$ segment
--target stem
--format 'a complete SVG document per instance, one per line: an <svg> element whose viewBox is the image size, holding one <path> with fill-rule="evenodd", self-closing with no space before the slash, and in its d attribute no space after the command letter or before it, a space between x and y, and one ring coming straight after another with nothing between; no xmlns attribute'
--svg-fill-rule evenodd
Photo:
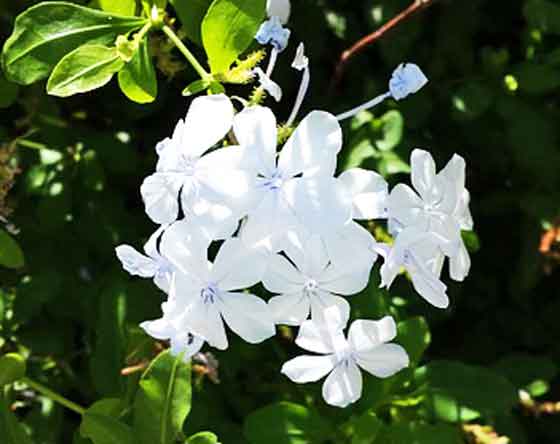
<svg viewBox="0 0 560 444"><path fill-rule="evenodd" d="M46 145L28 140L24 139L17 139L16 142L19 146L32 149L39 150L47 150L48 148Z"/></svg>
<svg viewBox="0 0 560 444"><path fill-rule="evenodd" d="M387 93L380 95L369 101L363 104L344 113L340 114L336 116L337 120L340 121L350 118L356 115L360 112L374 107L383 102L387 98L391 97L391 93L387 92Z"/></svg>
<svg viewBox="0 0 560 444"><path fill-rule="evenodd" d="M303 72L302 80L294 106L287 122L287 126L292 126L295 120L300 109L308 89L310 81L310 71L308 67L303 70L305 71Z"/></svg>
<svg viewBox="0 0 560 444"><path fill-rule="evenodd" d="M266 72L267 77L271 77L277 61L278 51L277 49L273 47L270 57Z"/></svg>
<svg viewBox="0 0 560 444"><path fill-rule="evenodd" d="M386 33L411 17L416 13L432 5L436 0L415 0L407 8L375 31L362 38L349 48L342 53L337 64L334 76L331 85L331 91L338 86L342 78L346 66L351 58L361 52L373 43L385 35Z"/></svg>
<svg viewBox="0 0 560 444"><path fill-rule="evenodd" d="M148 32L152 29L153 25L153 23L151 22L147 22L143 27L136 35L135 37L136 41L140 42Z"/></svg>
<svg viewBox="0 0 560 444"><path fill-rule="evenodd" d="M163 31L185 57L192 66L198 73L202 80L206 80L211 77L210 75L202 66L190 51L184 44L181 40L169 26L164 25L162 29Z"/></svg>
<svg viewBox="0 0 560 444"><path fill-rule="evenodd" d="M81 415L85 414L86 409L75 403L65 398L61 395L38 383L34 381L27 377L23 377L21 381L36 391L41 393L45 396L67 408Z"/></svg>

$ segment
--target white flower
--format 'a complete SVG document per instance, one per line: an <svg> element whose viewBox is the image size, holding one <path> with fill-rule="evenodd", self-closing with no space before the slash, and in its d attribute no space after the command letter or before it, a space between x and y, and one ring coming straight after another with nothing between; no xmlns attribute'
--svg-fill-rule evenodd
<svg viewBox="0 0 560 444"><path fill-rule="evenodd" d="M266 10L268 17L278 17L282 24L286 24L289 19L291 11L291 5L290 0L267 0Z"/></svg>
<svg viewBox="0 0 560 444"><path fill-rule="evenodd" d="M273 255L269 260L268 269L263 278L263 284L268 291L281 295L271 298L268 303L277 324L299 325L306 320L311 312L312 319L319 319L327 307L336 306L348 317L350 311L350 307L347 301L338 295L348 296L359 292L365 288L368 282L372 263L368 261L354 261L343 266L338 266L330 260L325 246L319 236L313 235L305 238L292 232L284 247L284 251L287 257L279 255Z"/></svg>
<svg viewBox="0 0 560 444"><path fill-rule="evenodd" d="M336 119L330 113L315 111L308 115L300 124L286 143L277 158L277 135L276 118L269 108L251 106L237 115L234 122L234 132L243 152L245 168L253 174L256 179L255 186L250 190L248 199L252 204L248 212L248 218L242 229L242 239L250 245L265 241L272 250L278 251L278 239L283 237L289 229L301 225L311 227L320 234L338 229L351 220L351 198L344 186L332 177L336 167L336 157L342 146L342 132Z"/></svg>
<svg viewBox="0 0 560 444"><path fill-rule="evenodd" d="M433 233L421 231L414 227L403 229L398 235L393 246L379 245L375 248L384 258L384 263L381 269L381 286L389 288L400 271L404 267L410 276L416 292L432 305L439 308L447 308L449 304L449 299L446 293L447 287L439 279L437 269L441 266L437 263L439 256L439 247L441 240Z"/></svg>
<svg viewBox="0 0 560 444"><path fill-rule="evenodd" d="M257 67L253 71L258 77L260 86L268 93L278 102L280 102L282 98L282 91L281 87L268 76L261 68Z"/></svg>
<svg viewBox="0 0 560 444"><path fill-rule="evenodd" d="M346 186L352 197L353 209L351 218L361 220L382 219L387 217L388 184L382 176L374 172L358 168L352 168L344 172L339 176L339 180Z"/></svg>
<svg viewBox="0 0 560 444"><path fill-rule="evenodd" d="M182 358L187 361L193 356L200 351L205 342L203 338L194 335L183 327L181 320L180 313L177 309L177 302L172 299L162 304L163 317L159 319L144 322L139 326L149 335L158 340L170 340L171 352L175 357L182 354Z"/></svg>
<svg viewBox="0 0 560 444"><path fill-rule="evenodd" d="M390 93L395 100L401 100L405 98L409 95L418 92L421 88L427 84L428 80L422 71L417 65L409 63L403 63L396 68L389 83Z"/></svg>
<svg viewBox="0 0 560 444"><path fill-rule="evenodd" d="M295 343L304 349L321 355L303 355L286 362L280 371L296 383L315 382L327 375L322 391L323 397L328 404L338 407L345 407L360 399L362 391L362 376L360 368L376 377L385 378L393 375L409 365L409 359L405 350L399 344L387 343L396 337L396 324L390 316L377 321L369 320L356 320L351 324L347 340L343 332L344 320L334 319L338 313L329 309L324 317L333 318L328 324L322 324L312 321L305 321L301 327Z"/></svg>
<svg viewBox="0 0 560 444"><path fill-rule="evenodd" d="M256 34L255 38L261 45L271 44L279 53L285 50L288 44L291 32L288 28L284 28L279 17L273 16L263 23Z"/></svg>
<svg viewBox="0 0 560 444"><path fill-rule="evenodd" d="M472 219L468 208L469 198L468 192L465 188L465 167L464 160L459 156L455 155L445 168L437 175L434 160L428 152L416 149L411 153L412 182L417 193L405 184L398 184L391 192L388 201L389 216L392 228L397 227L397 231L407 227L415 227L419 230L436 234L441 241L439 245L443 253L449 257L451 262L451 277L457 280L464 280L470 268L470 258L461 237L461 229L472 229Z"/></svg>
<svg viewBox="0 0 560 444"><path fill-rule="evenodd" d="M246 174L236 168L238 153L234 148L219 149L203 156L203 154L224 138L232 126L234 110L230 100L225 95L217 95L196 98L192 103L185 120L179 122L171 139L166 139L156 147L159 157L156 173L146 178L140 190L145 203L147 213L154 222L161 224L175 222L179 213L179 194L181 197L182 209L188 216L204 214L211 204L220 204L227 207L232 211L236 204L246 191L248 187Z"/></svg>
<svg viewBox="0 0 560 444"><path fill-rule="evenodd" d="M163 257L159 253L157 249L157 242L163 231L162 227L152 235L144 247L145 256L132 247L127 245L121 245L115 248L115 252L123 267L127 272L134 276L139 276L145 278L153 278L155 284L163 291L168 293L173 271L171 264Z"/></svg>
<svg viewBox="0 0 560 444"><path fill-rule="evenodd" d="M266 267L266 258L259 249L246 247L239 239L233 238L224 242L212 264L207 261L206 249L201 250L201 241L196 237L186 238L175 235L169 236L165 232L161 244L161 252L175 267L174 283L171 287L170 296L176 303L174 310L180 317L179 324L187 331L206 340L210 345L225 350L228 346L224 322L236 333L249 343L259 343L276 334L273 319L266 303L255 295L235 291L251 287L260 281Z"/></svg>

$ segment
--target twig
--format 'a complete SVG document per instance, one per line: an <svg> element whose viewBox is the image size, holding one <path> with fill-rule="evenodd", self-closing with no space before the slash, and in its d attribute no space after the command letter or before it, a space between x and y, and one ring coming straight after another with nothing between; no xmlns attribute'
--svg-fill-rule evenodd
<svg viewBox="0 0 560 444"><path fill-rule="evenodd" d="M361 52L370 45L382 37L388 32L418 12L431 6L436 0L415 0L408 7L378 29L364 37L342 53L337 64L331 85L331 91L334 91L339 84L343 76L346 66L351 58Z"/></svg>

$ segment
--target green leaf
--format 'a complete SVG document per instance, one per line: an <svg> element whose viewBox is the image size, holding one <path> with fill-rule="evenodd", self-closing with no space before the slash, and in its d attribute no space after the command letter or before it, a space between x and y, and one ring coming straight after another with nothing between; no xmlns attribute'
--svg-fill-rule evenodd
<svg viewBox="0 0 560 444"><path fill-rule="evenodd" d="M400 112L395 110L390 110L379 119L375 121L375 126L379 126L379 136L376 138L375 143L378 148L383 151L388 151L393 149L401 142L403 134L404 122L403 118Z"/></svg>
<svg viewBox="0 0 560 444"><path fill-rule="evenodd" d="M91 439L94 444L135 444L136 440L131 427L117 420L114 416L104 415L88 409L82 418L82 422L80 426L80 432L83 437Z"/></svg>
<svg viewBox="0 0 560 444"><path fill-rule="evenodd" d="M527 62L520 65L513 71L519 85L519 89L523 92L536 95L549 93L559 88L560 86L560 74L557 69L550 66Z"/></svg>
<svg viewBox="0 0 560 444"><path fill-rule="evenodd" d="M419 423L400 423L386 427L376 442L383 444L463 444L464 442L461 432L458 428L443 424L432 425Z"/></svg>
<svg viewBox="0 0 560 444"><path fill-rule="evenodd" d="M169 0L175 10L182 24L182 29L190 40L199 45L202 46L201 25L203 20L213 0Z"/></svg>
<svg viewBox="0 0 560 444"><path fill-rule="evenodd" d="M260 409L250 414L247 418L244 425L244 433L250 444L305 444L320 443L332 436L332 430L329 424L322 419L318 414L301 405L288 402L280 402Z"/></svg>
<svg viewBox="0 0 560 444"><path fill-rule="evenodd" d="M510 382L500 375L486 368L466 365L458 362L444 361L434 361L415 371L414 378L416 383L425 386L428 395L426 399L427 406L437 418L452 422L461 422L473 420L480 416L490 417L500 414L507 414L518 402L516 389Z"/></svg>
<svg viewBox="0 0 560 444"><path fill-rule="evenodd" d="M14 103L17 98L19 91L18 85L8 81L0 70L0 109L10 107Z"/></svg>
<svg viewBox="0 0 560 444"><path fill-rule="evenodd" d="M97 0L101 9L106 12L128 16L134 16L136 11L136 0Z"/></svg>
<svg viewBox="0 0 560 444"><path fill-rule="evenodd" d="M206 89L210 86L210 82L206 80L197 80L191 83L183 90L182 95L185 96L189 96L200 93Z"/></svg>
<svg viewBox="0 0 560 444"><path fill-rule="evenodd" d="M26 370L26 363L24 358L18 354L14 353L10 353L0 357L0 391L3 386L10 384L17 381L25 376Z"/></svg>
<svg viewBox="0 0 560 444"><path fill-rule="evenodd" d="M153 102L157 96L158 87L156 74L148 48L147 40L143 39L140 43L138 49L130 60L119 73L118 78L119 87L124 94L132 101L142 104Z"/></svg>
<svg viewBox="0 0 560 444"><path fill-rule="evenodd" d="M112 78L115 73L122 69L125 63L119 55L115 47L112 48L101 45L85 45L78 48L64 57L55 67L47 83L47 92L51 95L62 97L67 97L75 94L88 92L106 85Z"/></svg>
<svg viewBox="0 0 560 444"><path fill-rule="evenodd" d="M193 435L188 438L185 444L218 444L218 437L214 433L210 432L200 432Z"/></svg>
<svg viewBox="0 0 560 444"><path fill-rule="evenodd" d="M560 7L557 3L545 0L531 0L525 4L524 14L530 26L538 29L544 32L558 35L560 32Z"/></svg>
<svg viewBox="0 0 560 444"><path fill-rule="evenodd" d="M373 444L375 441L382 428L383 424L378 418L373 410L369 410L352 422L353 431L351 444Z"/></svg>
<svg viewBox="0 0 560 444"><path fill-rule="evenodd" d="M102 292L99 300L98 317L96 325L97 338L93 355L91 361L91 367L94 384L98 392L104 395L117 395L121 393L123 381L120 372L125 360L124 353L126 346L125 326L126 312L126 285L121 281L113 279L112 284Z"/></svg>
<svg viewBox="0 0 560 444"><path fill-rule="evenodd" d="M2 439L2 444L31 444L31 440L25 432L15 416L10 410L7 400L4 398L3 391L0 391L0 436Z"/></svg>
<svg viewBox="0 0 560 444"><path fill-rule="evenodd" d="M2 66L8 79L14 82L27 85L46 77L58 62L66 55L84 44L92 45L97 44L110 44L114 43L118 35L125 34L141 27L146 23L146 19L135 17L129 17L119 16L65 2L43 2L28 9L16 18L14 31L5 43L2 54Z"/></svg>
<svg viewBox="0 0 560 444"><path fill-rule="evenodd" d="M11 268L19 268L23 267L24 263L24 258L23 253L17 242L4 230L0 229L0 266Z"/></svg>
<svg viewBox="0 0 560 444"><path fill-rule="evenodd" d="M153 361L148 369L142 376L139 384L140 388L134 403L134 429L141 443L150 444L165 444L172 443L182 429L183 424L191 409L191 374L190 365L184 363L181 358L172 356L169 351L164 351Z"/></svg>
<svg viewBox="0 0 560 444"><path fill-rule="evenodd" d="M207 54L212 72L217 73L227 71L236 58L247 49L252 42L259 27L264 19L266 0L214 0L202 22L202 41Z"/></svg>
<svg viewBox="0 0 560 444"><path fill-rule="evenodd" d="M506 377L516 388L525 390L535 397L541 396L547 392L549 388L549 382L553 380L558 373L558 366L550 359L546 357L539 357L526 354L514 354L503 358L494 365L494 369Z"/></svg>
<svg viewBox="0 0 560 444"><path fill-rule="evenodd" d="M409 355L411 362L417 364L420 360L423 354L431 342L431 337L428 325L426 321L423 317L417 317L398 323L398 331L397 342L401 344L406 350Z"/></svg>

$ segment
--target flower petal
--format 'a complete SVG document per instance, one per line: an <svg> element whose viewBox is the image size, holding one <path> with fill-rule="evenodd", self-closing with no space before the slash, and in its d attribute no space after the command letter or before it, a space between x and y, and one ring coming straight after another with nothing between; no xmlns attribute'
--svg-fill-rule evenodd
<svg viewBox="0 0 560 444"><path fill-rule="evenodd" d="M403 184L398 184L392 190L387 200L387 204L390 218L395 219L401 224L407 227L413 225L425 231L428 227L428 220L424 211L424 203L416 193L409 187Z"/></svg>
<svg viewBox="0 0 560 444"><path fill-rule="evenodd" d="M224 138L233 125L234 110L233 105L228 97L222 94L217 95L204 96L194 99L187 114L182 138L183 142L182 151L190 157L199 157L205 152Z"/></svg>
<svg viewBox="0 0 560 444"><path fill-rule="evenodd" d="M318 381L334 369L334 361L333 356L321 356L301 355L285 363L281 369L281 373L285 375L294 382L299 383L305 383Z"/></svg>
<svg viewBox="0 0 560 444"><path fill-rule="evenodd" d="M141 193L145 206L145 210L147 214L155 223L162 224L172 223L177 219L179 210L178 196L183 183L183 178L180 174L155 173L145 179L141 187Z"/></svg>
<svg viewBox="0 0 560 444"><path fill-rule="evenodd" d="M220 308L222 316L229 327L233 331L246 341L252 344L257 344L275 335L275 326L272 314L267 304L263 300L256 296L244 293L225 293L220 299Z"/></svg>
<svg viewBox="0 0 560 444"><path fill-rule="evenodd" d="M301 292L288 294L283 294L279 296L272 297L268 302L269 307L271 311L276 324L299 326L308 318L310 311L310 305L309 298Z"/></svg>
<svg viewBox="0 0 560 444"><path fill-rule="evenodd" d="M312 178L301 178L290 181L284 188L286 200L294 211L301 225L313 228L314 233L322 235L332 233L342 228L351 221L352 211L352 204L351 197L347 191L336 179L328 177L314 177Z"/></svg>
<svg viewBox="0 0 560 444"><path fill-rule="evenodd" d="M184 328L196 335L204 339L213 347L224 350L228 348L228 342L223 321L219 309L218 304L205 303L199 298L192 303L184 317Z"/></svg>
<svg viewBox="0 0 560 444"><path fill-rule="evenodd" d="M237 290L251 287L261 280L267 268L266 257L262 249L255 247L248 247L238 238L232 238L225 241L220 248L215 259L211 272L210 281L216 283L222 290L226 291Z"/></svg>
<svg viewBox="0 0 560 444"><path fill-rule="evenodd" d="M125 270L132 275L138 276L146 278L154 277L157 272L158 266L156 261L149 257L146 257L130 246L126 245L119 245L115 250L117 256Z"/></svg>
<svg viewBox="0 0 560 444"><path fill-rule="evenodd" d="M383 343L389 342L395 338L397 334L397 327L393 317L387 316L377 321L371 320L357 320L352 323L349 329L348 339L354 351L358 352L367 351L374 348Z"/></svg>
<svg viewBox="0 0 560 444"><path fill-rule="evenodd" d="M322 236L326 246L331 263L336 266L339 271L348 270L353 271L357 269L367 268L371 269L377 258L377 253L375 249L378 245L375 239L371 233L356 222L351 222L338 231Z"/></svg>
<svg viewBox="0 0 560 444"><path fill-rule="evenodd" d="M409 365L409 358L405 349L399 345L395 344L382 344L368 351L363 351L356 354L357 363L362 368L371 374L377 377L382 378L390 377Z"/></svg>
<svg viewBox="0 0 560 444"><path fill-rule="evenodd" d="M267 269L262 280L262 282L265 288L272 293L278 294L287 293L294 293L300 291L303 287L305 280L301 272L294 267L287 259L279 255L272 255L269 260Z"/></svg>
<svg viewBox="0 0 560 444"><path fill-rule="evenodd" d="M329 113L321 111L313 111L304 118L284 146L280 153L278 166L285 177L293 177L302 173L307 176L318 174L332 176L336 168L336 157L342 146L342 131L340 125L335 116Z"/></svg>
<svg viewBox="0 0 560 444"><path fill-rule="evenodd" d="M339 180L346 186L352 197L353 201L353 210L352 215L353 219L372 219L385 218L387 214L387 209L386 209L388 193L388 184L382 176L374 172L365 170L358 168L353 168L344 172L339 176Z"/></svg>
<svg viewBox="0 0 560 444"><path fill-rule="evenodd" d="M317 290L314 294L310 296L311 308L311 316L313 320L319 323L327 324L329 328L333 330L342 329L345 327L350 315L350 305L346 299L342 297L334 295L327 291ZM326 313L327 309L335 310L337 314L334 318L327 316Z"/></svg>
<svg viewBox="0 0 560 444"><path fill-rule="evenodd" d="M342 330L346 325L347 319L343 319L344 313L335 306L331 305L332 309L322 315L329 319L325 323L324 318L319 320L315 319L308 320L302 323L299 330L298 335L295 341L300 348L317 353L324 354L335 353L337 344L341 342L340 337L345 340Z"/></svg>
<svg viewBox="0 0 560 444"><path fill-rule="evenodd" d="M362 375L356 363L352 360L348 360L336 366L332 372L324 382L322 390L323 398L327 404L343 408L359 400L362 393Z"/></svg>

